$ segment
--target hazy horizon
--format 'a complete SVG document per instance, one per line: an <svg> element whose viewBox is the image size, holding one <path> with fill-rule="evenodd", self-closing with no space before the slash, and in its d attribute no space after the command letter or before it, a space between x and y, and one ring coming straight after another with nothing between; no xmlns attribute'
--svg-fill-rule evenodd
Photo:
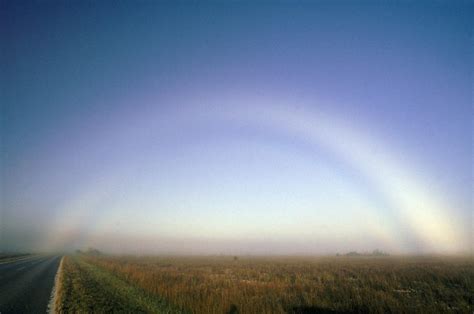
<svg viewBox="0 0 474 314"><path fill-rule="evenodd" d="M339 2L217 3L94 2L21 2L5 1L0 4L1 72L0 82L1 124L1 173L0 251L60 251L93 247L113 253L252 254L328 254L379 249L395 254L473 253L472 134L473 3L466 2L367 2L363 4Z"/></svg>

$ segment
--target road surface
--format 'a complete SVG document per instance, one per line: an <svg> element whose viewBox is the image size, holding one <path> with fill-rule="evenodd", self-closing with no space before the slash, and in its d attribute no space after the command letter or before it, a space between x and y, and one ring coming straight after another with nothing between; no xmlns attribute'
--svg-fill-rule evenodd
<svg viewBox="0 0 474 314"><path fill-rule="evenodd" d="M60 256L51 256L39 255L4 263L0 262L0 314L11 313L46 313L52 289L54 284L54 280L60 261Z"/></svg>

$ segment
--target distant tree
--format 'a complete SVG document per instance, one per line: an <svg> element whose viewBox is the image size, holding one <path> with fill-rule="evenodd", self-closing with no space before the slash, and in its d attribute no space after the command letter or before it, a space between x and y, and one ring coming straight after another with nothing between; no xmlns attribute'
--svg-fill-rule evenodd
<svg viewBox="0 0 474 314"><path fill-rule="evenodd" d="M368 252L360 253L356 251L352 251L345 254L345 256L389 256L389 254L385 252L378 249L376 249L371 252Z"/></svg>
<svg viewBox="0 0 474 314"><path fill-rule="evenodd" d="M360 256L361 254L356 251L352 251L346 254L344 255L349 256Z"/></svg>
<svg viewBox="0 0 474 314"><path fill-rule="evenodd" d="M372 253L373 256L388 256L389 254L378 249L375 249Z"/></svg>
<svg viewBox="0 0 474 314"><path fill-rule="evenodd" d="M98 249L92 248L90 246L90 249L89 247L85 253L86 254L92 256L98 256L102 255L102 251L101 253Z"/></svg>

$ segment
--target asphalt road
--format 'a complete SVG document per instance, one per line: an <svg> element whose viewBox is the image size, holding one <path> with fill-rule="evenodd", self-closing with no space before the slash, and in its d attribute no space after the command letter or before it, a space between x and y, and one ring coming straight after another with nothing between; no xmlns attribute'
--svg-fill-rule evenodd
<svg viewBox="0 0 474 314"><path fill-rule="evenodd" d="M11 313L46 313L52 289L54 284L54 280L60 261L60 256L48 256L43 255L39 256L35 256L20 260L0 264L0 314Z"/></svg>

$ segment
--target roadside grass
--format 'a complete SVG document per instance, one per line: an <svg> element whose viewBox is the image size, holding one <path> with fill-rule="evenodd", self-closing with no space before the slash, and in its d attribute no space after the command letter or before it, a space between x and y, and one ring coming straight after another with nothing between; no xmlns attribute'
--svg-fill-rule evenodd
<svg viewBox="0 0 474 314"><path fill-rule="evenodd" d="M65 256L63 262L63 266L60 284L56 295L55 310L56 313L103 313L107 312L122 313L175 313L179 312L157 296L153 296L142 289L130 284L106 270L98 267L77 256Z"/></svg>

